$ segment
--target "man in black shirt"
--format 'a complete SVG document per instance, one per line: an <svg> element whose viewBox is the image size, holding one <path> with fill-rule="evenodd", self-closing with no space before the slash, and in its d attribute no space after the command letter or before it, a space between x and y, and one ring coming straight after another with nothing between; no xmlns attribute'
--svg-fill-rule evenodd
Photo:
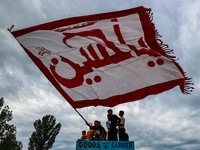
<svg viewBox="0 0 200 150"><path fill-rule="evenodd" d="M108 140L117 141L118 140L117 137L117 128L115 127L119 126L120 120L120 118L118 116L114 115L112 109L109 109L108 111L108 115L110 115L111 126L110 127L110 135L108 139Z"/></svg>

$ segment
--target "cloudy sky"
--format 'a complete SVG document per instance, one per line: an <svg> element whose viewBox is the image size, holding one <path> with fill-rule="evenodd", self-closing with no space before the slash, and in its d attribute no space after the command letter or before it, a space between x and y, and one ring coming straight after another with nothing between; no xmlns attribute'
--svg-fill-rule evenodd
<svg viewBox="0 0 200 150"><path fill-rule="evenodd" d="M179 58L178 62L187 74L187 76L192 77L195 89L191 95L183 95L178 87L157 95L149 96L143 100L119 105L113 108L115 114L120 110L125 110L126 128L131 140L135 140L136 150L200 150L200 144L200 72L199 68L200 60L200 41L200 33L199 29L200 25L200 0L153 0L149 1L141 0L67 0L5 0L0 0L0 85L0 97L4 97L5 104L10 106L14 117L11 123L15 124L17 128L17 139L23 142L24 150L28 147L29 138L34 130L33 126L33 122L38 119L47 114L51 114L55 116L58 122L62 123L62 128L56 139L53 150L71 150L75 149L75 142L81 135L81 130L89 130L84 122L72 108L69 104L46 78L31 60L13 37L7 30L11 25L15 25L13 30L17 30L48 22L71 17L101 13L121 10L141 6L151 8L154 14L154 22L157 29L162 36L162 40L169 45L170 48L174 50L175 55ZM78 109L89 123L97 119L101 121L104 126L106 121L107 107L97 106L99 107L90 107Z"/></svg>

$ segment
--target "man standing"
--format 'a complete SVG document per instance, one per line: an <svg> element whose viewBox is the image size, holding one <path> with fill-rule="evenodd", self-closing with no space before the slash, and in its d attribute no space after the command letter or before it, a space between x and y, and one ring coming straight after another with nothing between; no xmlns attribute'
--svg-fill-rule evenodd
<svg viewBox="0 0 200 150"><path fill-rule="evenodd" d="M117 128L115 128L119 125L120 121L120 118L118 116L114 115L112 109L109 109L108 111L108 115L110 115L111 126L110 127L110 135L108 139L108 140L117 141L118 140L117 137Z"/></svg>
<svg viewBox="0 0 200 150"><path fill-rule="evenodd" d="M119 141L125 141L126 140L125 137L125 127L124 129L125 123L125 118L123 117L124 113L125 112L121 110L119 113L120 118L119 131Z"/></svg>

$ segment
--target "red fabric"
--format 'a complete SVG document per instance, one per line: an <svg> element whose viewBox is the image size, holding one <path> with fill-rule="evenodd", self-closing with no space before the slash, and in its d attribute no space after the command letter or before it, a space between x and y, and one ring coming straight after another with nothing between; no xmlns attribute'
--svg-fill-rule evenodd
<svg viewBox="0 0 200 150"><path fill-rule="evenodd" d="M90 106L97 106L99 105L112 107L119 104L142 99L149 95L157 94L170 89L178 85L180 86L184 86L185 78L184 73L180 66L169 56L166 53L160 44L158 44L156 36L156 31L148 13L148 9L141 7L115 12L100 14L85 16L70 18L52 22L28 28L12 32L15 37L29 56L69 103L75 108L80 108ZM137 58L144 55L148 55L148 57L152 57L156 60L148 61L147 66L150 68L160 67L165 65L174 63L173 67L176 66L178 70L174 73L180 72L176 79L148 86L135 90L119 94L114 94L111 96L103 97L99 97L97 92L97 98L91 98L87 99L81 98L78 100L68 93L67 94L68 89L72 91L78 87L86 85L92 87L93 83L99 84L105 80L100 75L96 75L93 79L86 77L86 75L109 65L118 64L127 60ZM34 49L39 50L38 57L22 42L20 38L34 32L39 30L60 32L63 37L63 44L69 49L73 50L76 46L69 44L69 40L77 36L83 38L91 37L103 41L103 43L97 42L96 46L99 51L98 53L92 44L90 44L86 47L88 51L87 51L82 47L79 48L80 56L86 60L82 62L83 66L78 63L73 62L71 58L66 58L67 55L61 55L57 58L52 58L48 68L39 57L49 56L54 53L42 46ZM142 49L138 49L134 44L127 43L123 36L122 31L118 22L118 18L130 15L132 14L138 14L144 35L144 40L142 37L138 39L138 44ZM106 19L111 19L111 22L117 23L113 25L113 30L116 35L117 39L122 46L126 45L131 51L135 52L136 56L134 56L129 52L122 51L116 44L106 37L104 32L100 29L88 29L97 22ZM59 63L68 64L75 70L76 76L71 79L64 78L57 73L57 66ZM76 31L76 29L80 29L88 26L87 31ZM167 67L166 72L160 72L161 76L168 76ZM109 53L108 49L113 51L114 55ZM106 90L109 92L109 90L113 91L115 87ZM102 95L102 91L98 89L97 91ZM131 80L127 82L127 87L129 82L133 82ZM91 91L87 90L89 96L90 92ZM150 77L149 80L155 80ZM73 24L73 27L68 26ZM100 58L101 55L104 59ZM133 80L135 80L134 76Z"/></svg>

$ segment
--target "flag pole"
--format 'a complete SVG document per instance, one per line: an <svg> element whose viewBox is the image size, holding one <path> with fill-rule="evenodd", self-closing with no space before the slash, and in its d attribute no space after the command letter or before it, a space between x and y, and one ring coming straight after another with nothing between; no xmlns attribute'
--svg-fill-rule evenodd
<svg viewBox="0 0 200 150"><path fill-rule="evenodd" d="M11 34L11 31L14 26L13 24L10 28L7 28L7 29Z"/></svg>
<svg viewBox="0 0 200 150"><path fill-rule="evenodd" d="M86 119L82 116L78 110L77 110L69 103L72 107L78 114L85 122L87 126L88 125L89 127L89 125ZM9 28L6 29L13 35L11 31L13 29L14 25L13 25Z"/></svg>
<svg viewBox="0 0 200 150"><path fill-rule="evenodd" d="M84 121L85 121L86 125L90 125L89 124L86 119L82 116L78 110L77 110L70 104L73 108Z"/></svg>

